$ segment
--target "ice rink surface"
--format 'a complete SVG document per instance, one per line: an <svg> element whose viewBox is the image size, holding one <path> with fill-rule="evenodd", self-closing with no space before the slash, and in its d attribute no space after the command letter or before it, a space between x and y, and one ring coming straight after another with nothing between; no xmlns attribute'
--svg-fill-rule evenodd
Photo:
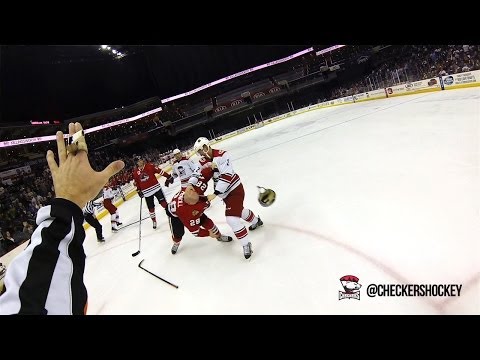
<svg viewBox="0 0 480 360"><path fill-rule="evenodd" d="M86 262L85 280L89 294L88 314L480 314L480 201L479 157L480 87L406 96L321 109L294 116L218 143L213 147L230 152L235 170L241 177L246 193L244 205L261 216L265 226L249 234L254 253L249 261L244 258L240 242L221 243L211 238L196 238L187 231L176 255L171 254L171 237L165 211L156 205L158 228L153 230L150 218L142 221L141 254L135 258L130 255L138 249L139 227L136 223L112 235L108 216L102 219L106 244L98 244L93 229L88 229L85 242ZM369 284L462 284L460 297L368 297L366 291ZM339 299L339 292L344 290L339 280L343 275L356 275L361 285L360 299ZM136 196L119 207L121 221L126 224L139 220L140 199ZM217 198L207 212L224 234L234 235L225 221L223 202ZM257 185L275 190L278 199L271 207L262 208L257 201ZM141 259L146 269L180 286L175 289L139 268ZM163 189L169 201L179 188L179 183ZM144 202L141 216L149 216Z"/></svg>

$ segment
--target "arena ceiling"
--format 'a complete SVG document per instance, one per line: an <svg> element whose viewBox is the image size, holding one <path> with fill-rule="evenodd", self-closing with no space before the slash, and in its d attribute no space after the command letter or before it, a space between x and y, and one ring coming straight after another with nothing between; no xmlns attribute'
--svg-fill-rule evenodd
<svg viewBox="0 0 480 360"><path fill-rule="evenodd" d="M145 99L157 96L163 98L181 93L239 71L293 54L310 46L308 45L192 45L141 46L137 45L109 45L123 56L120 60L110 52L101 50L100 45L55 46L41 45L10 45L0 47L0 121L4 123L17 122L27 122L31 120L62 120L132 104Z"/></svg>

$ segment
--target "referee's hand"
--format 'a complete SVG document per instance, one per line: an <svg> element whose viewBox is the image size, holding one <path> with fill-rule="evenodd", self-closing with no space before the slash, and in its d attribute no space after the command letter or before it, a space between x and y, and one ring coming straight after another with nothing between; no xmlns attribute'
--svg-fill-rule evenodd
<svg viewBox="0 0 480 360"><path fill-rule="evenodd" d="M58 131L56 135L59 163L57 164L52 151L48 150L46 157L52 176L56 198L63 198L72 201L81 208L85 207L86 202L93 199L100 191L110 178L126 166L123 161L119 160L112 162L102 172L97 172L91 168L86 151L79 151L75 154L71 153L67 154L65 143L62 132ZM69 135L71 136L82 129L81 123L69 123Z"/></svg>

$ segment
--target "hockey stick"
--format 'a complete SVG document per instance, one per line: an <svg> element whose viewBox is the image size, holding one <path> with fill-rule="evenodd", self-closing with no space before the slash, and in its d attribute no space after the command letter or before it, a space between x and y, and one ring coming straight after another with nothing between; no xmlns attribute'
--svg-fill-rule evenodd
<svg viewBox="0 0 480 360"><path fill-rule="evenodd" d="M144 260L142 260L138 265L138 267L152 275L157 278L161 280L178 289L178 286L160 277L153 273L141 266Z"/></svg>
<svg viewBox="0 0 480 360"><path fill-rule="evenodd" d="M140 209L139 232L139 250L132 254L132 257L134 257L140 254L141 246L141 224L142 218L141 214L142 210L142 203L143 197L141 197L140 205Z"/></svg>
<svg viewBox="0 0 480 360"><path fill-rule="evenodd" d="M136 221L126 225L118 227L118 230L120 230L126 227L136 224L140 222L140 220ZM150 217L148 216L145 217L141 219L144 220Z"/></svg>

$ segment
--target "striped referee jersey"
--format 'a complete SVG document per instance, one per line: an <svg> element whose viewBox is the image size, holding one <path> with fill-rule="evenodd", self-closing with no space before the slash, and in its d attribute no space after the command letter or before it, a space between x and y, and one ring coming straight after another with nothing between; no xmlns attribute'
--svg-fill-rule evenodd
<svg viewBox="0 0 480 360"><path fill-rule="evenodd" d="M6 292L0 296L0 314L85 315L87 307L87 292L84 283L85 254L83 247L85 232L82 225L84 220L81 208L67 199L55 198L50 205L38 209L36 221L38 226L31 237L30 243L24 251L14 258L8 267L4 281Z"/></svg>
<svg viewBox="0 0 480 360"><path fill-rule="evenodd" d="M96 203L95 204L93 200L89 200L83 209L83 212L86 216L86 214L90 214L94 215L96 206L97 207L100 207L101 205Z"/></svg>
<svg viewBox="0 0 480 360"><path fill-rule="evenodd" d="M92 214L93 216L95 209L95 207L92 200L88 201L83 210L83 213L86 214Z"/></svg>

